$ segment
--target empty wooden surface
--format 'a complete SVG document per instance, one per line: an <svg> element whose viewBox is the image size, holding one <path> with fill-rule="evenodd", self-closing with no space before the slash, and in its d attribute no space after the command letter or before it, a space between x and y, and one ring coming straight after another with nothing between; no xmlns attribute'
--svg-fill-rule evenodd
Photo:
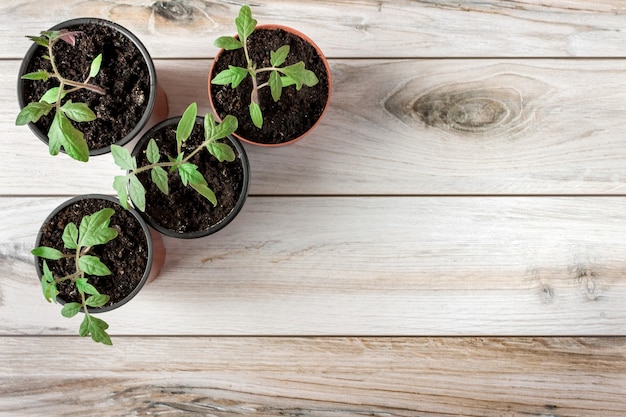
<svg viewBox="0 0 626 417"><path fill-rule="evenodd" d="M114 345L106 348L76 336L78 322L61 317L58 306L44 302L29 253L42 220L55 206L71 196L94 192L112 194L111 181L118 171L108 154L83 165L62 156L53 158L26 127L15 127L17 69L30 41L23 38L69 18L92 15L116 21L134 32L150 50L173 117L196 100L202 113L209 110L206 88L215 37L232 33L239 3L197 0L48 2L0 0L0 122L2 166L0 185L0 416L174 416L289 415L312 416L622 416L626 411L626 101L626 7L622 1L555 0L551 1L260 1L250 5L259 22L292 25L313 38L330 59L334 80L330 109L319 128L296 145L272 150L246 145L252 169L251 194L239 218L215 236L195 241L165 240L169 255L161 275L124 308L106 313Z"/></svg>

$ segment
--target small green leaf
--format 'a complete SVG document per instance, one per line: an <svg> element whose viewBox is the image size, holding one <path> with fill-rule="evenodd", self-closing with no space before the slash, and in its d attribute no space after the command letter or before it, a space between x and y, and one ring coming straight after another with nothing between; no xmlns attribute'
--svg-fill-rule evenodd
<svg viewBox="0 0 626 417"><path fill-rule="evenodd" d="M62 145L66 152L70 157L76 160L84 162L88 161L89 157L89 149L82 133L73 126L63 112L56 112L48 133L50 152L53 156L57 154Z"/></svg>
<svg viewBox="0 0 626 417"><path fill-rule="evenodd" d="M64 254L60 251L56 249L44 246L41 246L31 250L31 254L32 254L41 258L51 260L58 260L63 258Z"/></svg>
<svg viewBox="0 0 626 417"><path fill-rule="evenodd" d="M220 162L225 162L223 161L231 162L235 160L236 156L234 151L231 146L225 143L208 143L207 148L210 154L214 156Z"/></svg>
<svg viewBox="0 0 626 417"><path fill-rule="evenodd" d="M24 74L21 78L25 80L41 80L45 81L46 80L50 77L50 73L44 70L40 70L35 72Z"/></svg>
<svg viewBox="0 0 626 417"><path fill-rule="evenodd" d="M248 5L243 5L240 10L238 16L235 20L237 31L240 39L243 44L254 30L258 21L252 18L251 10Z"/></svg>
<svg viewBox="0 0 626 417"><path fill-rule="evenodd" d="M43 36L25 36L29 39L37 44L41 46L48 47L49 45L49 40L47 37Z"/></svg>
<svg viewBox="0 0 626 417"><path fill-rule="evenodd" d="M205 140L212 140L213 138L214 133L216 125L215 119L212 114L207 113L206 115L205 113L204 124L204 134Z"/></svg>
<svg viewBox="0 0 626 417"><path fill-rule="evenodd" d="M197 111L197 105L195 102L190 104L184 112L177 126L176 135L177 144L183 142L187 140L191 134L196 121Z"/></svg>
<svg viewBox="0 0 626 417"><path fill-rule="evenodd" d="M160 158L160 155L158 147L155 140L154 139L150 139L147 146L146 151L146 156L148 160L151 164L155 164L159 162Z"/></svg>
<svg viewBox="0 0 626 417"><path fill-rule="evenodd" d="M301 61L297 63L286 67L281 69L285 75L292 79L295 83L297 91L301 88L304 83L306 75L306 70L303 62Z"/></svg>
<svg viewBox="0 0 626 417"><path fill-rule="evenodd" d="M228 69L222 71L215 76L211 82L212 84L219 85L226 85L230 84L233 89L237 87L246 77L248 74L248 70L245 68L233 66L229 65Z"/></svg>
<svg viewBox="0 0 626 417"><path fill-rule="evenodd" d="M78 230L76 226L72 221L65 226L64 231L62 237L63 242L64 240L64 246L68 249L77 249L78 241Z"/></svg>
<svg viewBox="0 0 626 417"><path fill-rule="evenodd" d="M282 45L278 50L270 52L270 62L272 66L277 67L283 64L285 61L289 53L290 49L289 45Z"/></svg>
<svg viewBox="0 0 626 417"><path fill-rule="evenodd" d="M79 227L79 238L78 242L80 247L88 247L107 243L111 240L117 237L117 231L114 229L109 227L110 220L115 212L113 208L106 208L96 212L91 215L84 216Z"/></svg>
<svg viewBox="0 0 626 417"><path fill-rule="evenodd" d="M106 330L109 327L107 323L102 320L92 316L88 328L92 338L96 342L101 343L107 345L112 345L110 337L106 332Z"/></svg>
<svg viewBox="0 0 626 417"><path fill-rule="evenodd" d="M80 336L83 337L90 335L95 342L102 343L106 345L112 345L109 335L106 333L106 329L109 327L107 323L102 320L90 315L85 314L84 318L80 326L79 333Z"/></svg>
<svg viewBox="0 0 626 417"><path fill-rule="evenodd" d="M107 295L102 294L98 294L96 295L92 295L85 300L85 304L88 306L93 307L101 307L107 303L110 299L111 298Z"/></svg>
<svg viewBox="0 0 626 417"><path fill-rule="evenodd" d="M233 37L229 36L222 36L214 41L214 46L227 50L236 50L242 48L243 44L237 39Z"/></svg>
<svg viewBox="0 0 626 417"><path fill-rule="evenodd" d="M89 78L95 77L98 73L100 70L101 65L102 61L102 54L100 54L92 61L90 69Z"/></svg>
<svg viewBox="0 0 626 417"><path fill-rule="evenodd" d="M238 127L238 122L237 118L231 115L227 115L220 124L215 127L211 140L216 140L224 138L230 135L235 132Z"/></svg>
<svg viewBox="0 0 626 417"><path fill-rule="evenodd" d="M78 314L82 306L80 303L75 302L71 302L64 305L61 311L61 313L64 317L69 318L73 317L77 314Z"/></svg>
<svg viewBox="0 0 626 417"><path fill-rule="evenodd" d="M249 108L250 115L254 125L258 128L262 128L263 122L263 118L260 106L256 103L250 103Z"/></svg>
<svg viewBox="0 0 626 417"><path fill-rule="evenodd" d="M43 264L43 274L41 282L42 286L43 293L45 298L48 302L56 301L56 297L59 293L57 289L55 280L48 266L46 261L44 259Z"/></svg>
<svg viewBox="0 0 626 417"><path fill-rule="evenodd" d="M39 102L44 102L50 104L54 104L58 101L59 97L59 87L54 87L45 92L44 95L40 98ZM64 91L62 92L61 93L61 99L65 98L66 92Z"/></svg>
<svg viewBox="0 0 626 417"><path fill-rule="evenodd" d="M127 186L128 176L114 176L113 187L117 193L118 199L123 208L127 210L129 209L128 197Z"/></svg>
<svg viewBox="0 0 626 417"><path fill-rule="evenodd" d="M87 278L78 278L75 283L77 288L80 293L92 295L97 295L99 294L98 290L89 283L88 282Z"/></svg>
<svg viewBox="0 0 626 417"><path fill-rule="evenodd" d="M283 85L278 71L272 71L269 78L268 82L273 100L276 102L280 99L282 92Z"/></svg>
<svg viewBox="0 0 626 417"><path fill-rule="evenodd" d="M151 178L153 182L159 189L162 192L166 195L169 194L168 179L168 174L162 167L158 166L151 169Z"/></svg>
<svg viewBox="0 0 626 417"><path fill-rule="evenodd" d="M137 165L136 158L132 156L130 152L125 148L121 146L113 144L111 147L111 152L114 159L115 164L122 169L132 171L137 169Z"/></svg>
<svg viewBox="0 0 626 417"><path fill-rule="evenodd" d="M104 276L111 275L110 269L103 263L102 263L98 257L90 255L84 255L79 258L78 263L79 268L84 272L90 275L100 276Z"/></svg>
<svg viewBox="0 0 626 417"><path fill-rule="evenodd" d="M16 126L24 125L30 122L37 122L42 116L47 115L54 106L50 104L42 102L31 102L21 110L16 119Z"/></svg>
<svg viewBox="0 0 626 417"><path fill-rule="evenodd" d="M96 116L94 112L84 103L74 103L70 100L61 107L61 109L68 118L77 122L87 122L95 120Z"/></svg>
<svg viewBox="0 0 626 417"><path fill-rule="evenodd" d="M140 181L134 174L129 177L129 190L130 198L136 208L144 213L145 209L146 201L145 197L146 191L143 185Z"/></svg>
<svg viewBox="0 0 626 417"><path fill-rule="evenodd" d="M217 199L213 191L206 185L202 184L190 183L190 186L204 197L210 202L211 202L214 207L217 205Z"/></svg>
<svg viewBox="0 0 626 417"><path fill-rule="evenodd" d="M309 86L307 87L312 87L318 84L319 80L318 78L313 71L307 70L306 69L304 76L304 85Z"/></svg>
<svg viewBox="0 0 626 417"><path fill-rule="evenodd" d="M202 184L206 184L206 181L202 175L197 169L198 168L195 164L189 163L184 163L179 166L179 172L182 183L186 186L190 183Z"/></svg>

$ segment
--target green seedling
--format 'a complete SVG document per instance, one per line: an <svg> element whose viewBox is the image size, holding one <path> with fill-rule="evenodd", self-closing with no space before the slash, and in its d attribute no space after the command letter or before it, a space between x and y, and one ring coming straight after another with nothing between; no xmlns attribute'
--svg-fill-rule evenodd
<svg viewBox="0 0 626 417"><path fill-rule="evenodd" d="M95 119L97 115L84 103L76 103L71 100L63 101L67 94L83 89L91 90L100 94L105 94L105 90L88 82L99 73L102 61L102 53L95 57L90 66L88 74L83 81L70 80L63 77L59 72L53 51L54 45L59 41L63 41L75 47L76 36L81 32L62 30L56 31L43 31L40 36L27 36L37 44L47 48L47 53L45 57L50 63L51 70L41 69L37 71L23 75L22 79L34 81L44 81L53 78L60 82L58 86L49 88L37 102L28 103L19 113L16 120L16 125L24 125L30 122L36 122L42 117L54 110L54 117L48 132L49 149L50 155L57 155L62 147L72 159L86 162L89 158L89 150L83 133L74 126L71 122L87 122Z"/></svg>
<svg viewBox="0 0 626 417"><path fill-rule="evenodd" d="M216 206L217 198L207 181L198 170L198 166L188 161L204 148L220 162L226 161L231 162L235 160L236 156L230 145L217 141L231 135L238 127L237 119L233 116L227 116L218 125L212 115L206 114L204 118L204 141L198 146L187 154L184 145L191 134L196 121L197 111L197 103L192 103L184 112L177 126L176 134L177 152L175 156L167 155L163 157L154 139L149 140L146 150L146 156L149 164L138 167L136 157L132 156L128 150L118 145L112 145L111 150L115 163L122 169L129 172L124 176L116 176L113 183L113 187L117 192L119 200L124 208L129 208L129 198L137 209L145 212L146 198L146 192L145 188L136 175L145 171L151 171L151 181L165 194L169 194L168 175L177 171L183 184L191 187Z"/></svg>
<svg viewBox="0 0 626 417"><path fill-rule="evenodd" d="M81 302L70 302L65 304L61 311L62 316L72 318L83 309L84 317L78 333L84 337L90 335L94 341L108 345L112 344L110 337L106 331L109 326L106 322L89 314L88 307L103 307L110 299L109 295L100 294L96 288L88 282L86 275L99 276L107 276L112 274L109 268L96 256L89 254L93 246L105 244L118 236L117 231L109 226L110 219L114 212L112 208L106 208L90 215L84 216L78 229L74 223L70 223L65 226L62 237L64 243L64 247L73 253L67 254L58 249L44 246L37 247L31 251L32 254L43 259L43 276L41 281L44 297L49 302L55 301L58 294L57 283L70 280L75 286L81 298ZM54 277L46 261L56 261L65 258L74 258L75 272L69 275L61 277Z"/></svg>
<svg viewBox="0 0 626 417"><path fill-rule="evenodd" d="M234 66L222 71L213 78L211 83L218 85L230 85L234 90L249 75L253 84L249 107L250 116L255 126L262 129L263 117L259 99L259 90L264 87L269 87L274 101L279 101L283 88L294 85L298 91L304 85L310 87L316 85L319 81L316 75L311 71L306 69L303 61L290 65L281 67L284 63L290 51L289 45L284 45L270 53L270 62L271 66L259 68L257 64L251 61L247 43L248 39L255 29L258 22L252 16L249 6L245 5L240 8L239 14L235 21L238 37L223 36L218 38L213 45L226 50L235 50L243 48L247 64L246 68ZM268 82L259 84L257 77L261 72L270 72Z"/></svg>

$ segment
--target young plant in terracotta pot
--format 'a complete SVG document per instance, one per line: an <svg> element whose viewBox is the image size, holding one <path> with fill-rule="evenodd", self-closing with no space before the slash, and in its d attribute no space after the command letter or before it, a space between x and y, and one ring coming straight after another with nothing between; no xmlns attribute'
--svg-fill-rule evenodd
<svg viewBox="0 0 626 417"><path fill-rule="evenodd" d="M305 35L289 27L278 25L257 25L248 6L243 5L236 20L237 35L219 37L214 44L220 48L209 74L209 99L216 115L221 119L227 114L234 115L239 121L239 127L235 133L236 138L258 145L277 146L293 143L309 133L319 122L327 109L331 94L331 73L327 60L317 45Z"/></svg>
<svg viewBox="0 0 626 417"><path fill-rule="evenodd" d="M237 118L228 115L218 124L211 114L206 114L204 118L197 116L197 103L192 103L180 117L171 118L153 127L141 137L132 154L120 146L112 146L112 152L116 165L127 171L126 175L115 177L113 185L123 206L129 207L131 202L138 209L149 225L163 234L178 238L200 238L216 232L231 222L241 210L247 197L250 172L248 159L244 149L232 134L237 127Z"/></svg>
<svg viewBox="0 0 626 417"><path fill-rule="evenodd" d="M41 283L44 296L48 302L54 301L63 304L62 315L69 318L81 312L85 315L78 331L81 336L91 336L94 341L111 345L107 322L93 315L120 307L132 299L147 281L154 279L164 261L165 249L159 235L153 242L150 231L143 219L133 210L124 210L116 199L109 196L93 194L73 198L58 206L46 219L40 229L32 254L36 256L36 267Z"/></svg>
<svg viewBox="0 0 626 417"><path fill-rule="evenodd" d="M19 72L18 87L18 99L21 110L16 119L16 125L28 124L32 131L44 142L48 144L50 153L55 156L61 151L80 161L87 161L91 155L97 155L108 152L112 144L124 145L138 135L153 116L153 121L167 117L167 99L162 90L158 89L155 69L149 53L136 36L118 24L98 18L81 18L63 22L37 36L28 36L34 43L25 55Z"/></svg>

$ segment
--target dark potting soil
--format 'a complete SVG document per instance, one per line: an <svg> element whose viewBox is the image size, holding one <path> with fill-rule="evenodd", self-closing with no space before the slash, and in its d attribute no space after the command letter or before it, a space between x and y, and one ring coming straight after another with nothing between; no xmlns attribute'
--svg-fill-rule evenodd
<svg viewBox="0 0 626 417"><path fill-rule="evenodd" d="M76 36L76 45L72 46L63 41L57 41L54 46L55 60L60 73L69 80L83 81L89 73L91 62L101 52L103 56L100 73L88 82L106 90L106 95L83 89L67 95L64 100L86 103L97 116L96 120L89 122L72 122L76 128L83 132L90 150L107 147L119 141L132 131L144 114L148 105L150 90L150 83L148 67L140 51L128 37L108 26L93 24L80 24L67 27L68 30L82 32ZM38 101L47 89L60 85L56 79L52 78L47 81L35 81L23 80L25 102ZM51 72L50 62L42 57L47 53L47 48L39 47L34 59L30 63L27 72L34 72L42 69ZM41 118L36 124L43 133L47 133L53 118L53 111L50 114Z"/></svg>
<svg viewBox="0 0 626 417"><path fill-rule="evenodd" d="M138 174L139 179L146 189L146 214L161 226L177 233L187 233L206 230L217 224L229 215L235 207L242 192L244 183L244 170L239 156L232 162L220 162L204 148L188 161L196 165L216 195L217 203L215 207L210 202L189 186L184 186L177 171L168 175L169 195L163 194L151 180L149 171ZM170 124L155 133L152 137L157 143L163 161L167 160L166 155L176 155L176 124ZM183 145L183 151L188 155L204 141L204 129L201 118L198 118L191 135ZM143 166L148 164L144 148L137 156L138 166ZM228 139L224 138L221 142L228 143Z"/></svg>
<svg viewBox="0 0 626 417"><path fill-rule="evenodd" d="M78 228L84 215L90 215L104 208L113 208L115 212L110 221L110 226L118 230L118 236L105 245L99 245L92 247L88 254L98 256L103 263L111 270L112 274L103 277L87 275L88 280L101 294L105 294L111 297L106 306L114 304L124 299L136 288L142 278L148 262L148 244L142 228L135 217L124 209L118 204L107 200L97 199L87 199L78 201L64 208L58 213L42 228L43 234L40 245L56 248L67 254L72 254L76 252L64 248L62 237L63 231L66 225L72 221ZM66 258L56 261L46 261L55 278L66 276L76 271L74 258ZM57 283L60 298L66 302L81 302L80 295L70 281ZM40 269L42 264L40 260Z"/></svg>
<svg viewBox="0 0 626 417"><path fill-rule="evenodd" d="M298 92L294 85L283 89L282 96L278 102L274 102L269 88L265 87L259 90L259 99L264 118L263 128L259 129L253 124L249 114L250 95L252 90L252 82L249 76L236 88L232 89L230 85L211 85L211 91L216 111L222 120L228 114L237 117L239 124L236 133L247 139L266 144L279 144L295 139L312 127L322 115L328 99L329 85L328 75L322 59L317 53L314 47L299 37L283 30L256 29L248 39L250 58L256 63L258 68L270 66L270 51L274 51L284 45L290 45L290 52L283 66L294 64L302 60L306 68L314 72L319 79L319 83L312 87L303 86ZM212 78L230 65L243 67L247 66L243 49L231 51L224 51L218 60L213 63ZM269 71L258 74L258 84L266 82L269 77Z"/></svg>

